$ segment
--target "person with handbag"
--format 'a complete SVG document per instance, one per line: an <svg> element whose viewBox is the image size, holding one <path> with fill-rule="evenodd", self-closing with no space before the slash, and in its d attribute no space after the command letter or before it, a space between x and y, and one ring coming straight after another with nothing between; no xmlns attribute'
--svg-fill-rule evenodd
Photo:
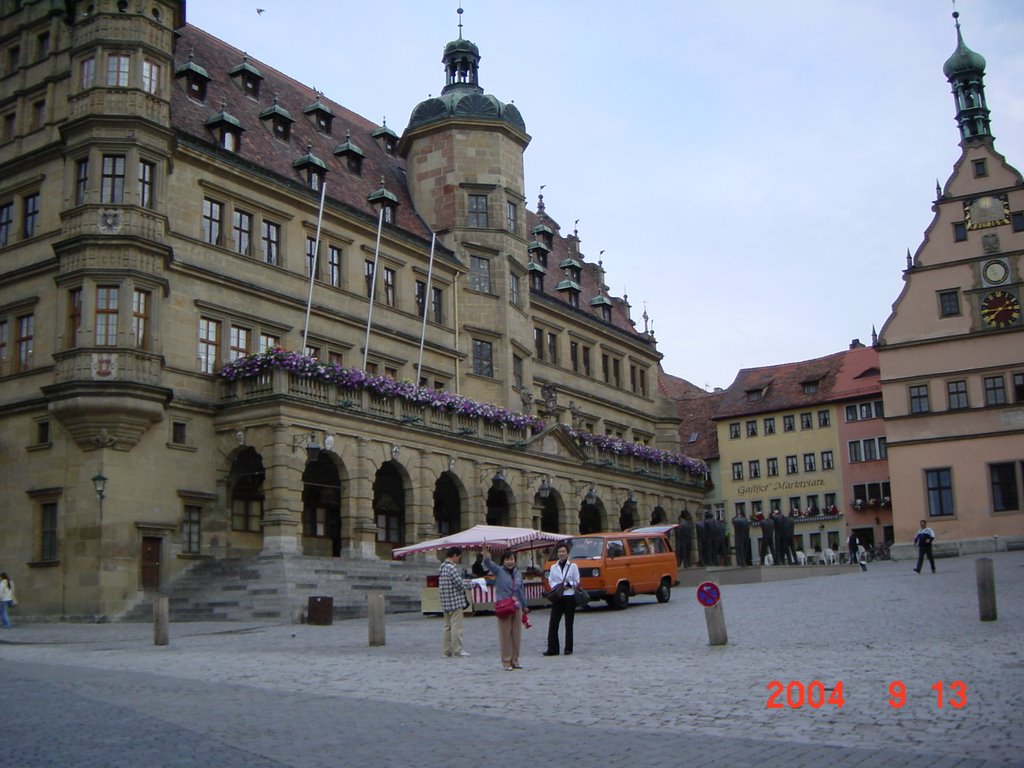
<svg viewBox="0 0 1024 768"><path fill-rule="evenodd" d="M494 587L495 613L497 620L500 652L503 668L507 671L521 669L520 660L521 621L523 615L529 613L526 600L523 577L516 566L516 556L513 551L507 550L501 554L501 565L495 564L491 559L489 549L485 546L483 550L485 567L495 576Z"/></svg>
<svg viewBox="0 0 1024 768"><path fill-rule="evenodd" d="M576 606L576 591L579 587L580 577L577 565L569 560L570 545L566 541L556 545L556 562L551 566L548 577L548 584L551 591L550 599L552 604L548 627L547 648L542 655L549 656L559 655L559 644L558 629L564 615L565 621L565 634L564 655L573 654L573 629Z"/></svg>
<svg viewBox="0 0 1024 768"><path fill-rule="evenodd" d="M9 608L15 604L13 583L5 571L0 574L0 623L4 629L11 628L11 624L8 612Z"/></svg>

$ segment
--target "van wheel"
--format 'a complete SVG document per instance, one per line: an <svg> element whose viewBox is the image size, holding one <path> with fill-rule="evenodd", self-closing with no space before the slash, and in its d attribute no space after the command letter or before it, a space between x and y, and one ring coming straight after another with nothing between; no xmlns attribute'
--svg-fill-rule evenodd
<svg viewBox="0 0 1024 768"><path fill-rule="evenodd" d="M622 610L628 607L629 603L629 592L627 584L620 584L615 592L610 599L609 604L614 610Z"/></svg>
<svg viewBox="0 0 1024 768"><path fill-rule="evenodd" d="M671 587L669 583L669 579L665 578L660 584L656 592L656 598L659 603L665 603L669 602L671 595Z"/></svg>

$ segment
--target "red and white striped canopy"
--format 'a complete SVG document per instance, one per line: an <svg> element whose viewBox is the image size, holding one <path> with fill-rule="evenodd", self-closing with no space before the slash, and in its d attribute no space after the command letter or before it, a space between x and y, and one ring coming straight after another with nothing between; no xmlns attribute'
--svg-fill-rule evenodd
<svg viewBox="0 0 1024 768"><path fill-rule="evenodd" d="M561 534L552 533L526 528L484 525L477 525L461 532L411 545L394 549L392 553L393 558L399 559L411 554L445 549L454 546L470 549L479 549L485 546L494 551L509 549L519 551L546 547L567 537Z"/></svg>

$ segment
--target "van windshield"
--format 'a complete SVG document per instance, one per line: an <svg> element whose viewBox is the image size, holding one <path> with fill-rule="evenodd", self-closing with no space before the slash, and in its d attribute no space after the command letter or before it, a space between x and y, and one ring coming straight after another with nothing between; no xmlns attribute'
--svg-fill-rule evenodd
<svg viewBox="0 0 1024 768"><path fill-rule="evenodd" d="M578 538L571 540L570 559L574 560L587 559L601 559L604 540L600 538Z"/></svg>

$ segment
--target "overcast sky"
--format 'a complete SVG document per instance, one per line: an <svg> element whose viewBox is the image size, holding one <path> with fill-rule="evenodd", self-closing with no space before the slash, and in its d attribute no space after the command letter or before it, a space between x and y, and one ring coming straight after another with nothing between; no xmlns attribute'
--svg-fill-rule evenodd
<svg viewBox="0 0 1024 768"><path fill-rule="evenodd" d="M845 349L854 337L870 343L872 327L880 329L901 289L906 250L916 251L931 220L936 180L944 184L960 154L952 94L941 67L957 46L949 0L732 0L728 2L585 0L463 0L463 35L481 48L480 85L503 102L515 102L533 139L525 154L526 195L533 210L542 183L547 211L568 235L576 218L586 260L603 258L613 295L627 294L639 327L646 306L668 372L709 388L729 386L739 369L810 359ZM458 36L457 0L393 0L375 5L313 0L189 2L186 20L362 115L402 133L414 106L443 87L443 45ZM1018 0L959 0L964 42L987 59L986 91L996 149L1019 171L1024 165L1024 3Z"/></svg>

